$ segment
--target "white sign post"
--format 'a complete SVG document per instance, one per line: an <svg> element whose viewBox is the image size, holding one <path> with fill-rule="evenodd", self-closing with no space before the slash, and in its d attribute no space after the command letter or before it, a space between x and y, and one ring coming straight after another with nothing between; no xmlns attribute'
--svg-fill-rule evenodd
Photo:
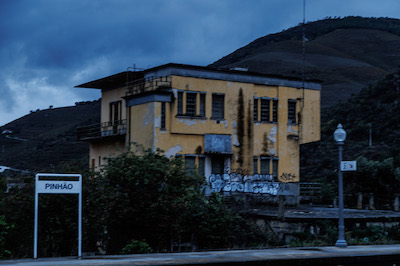
<svg viewBox="0 0 400 266"><path fill-rule="evenodd" d="M341 171L356 171L357 169L356 165L356 161L342 161L341 164Z"/></svg>
<svg viewBox="0 0 400 266"><path fill-rule="evenodd" d="M38 193L53 194L79 194L79 200L78 229L78 257L81 258L82 242L82 176L79 174L60 174L38 173L35 177L35 209L34 232L34 259L38 258L37 257L38 227ZM52 178L57 180L41 180L41 177L46 177L46 179L50 179ZM65 179L67 180L59 180L59 178Z"/></svg>

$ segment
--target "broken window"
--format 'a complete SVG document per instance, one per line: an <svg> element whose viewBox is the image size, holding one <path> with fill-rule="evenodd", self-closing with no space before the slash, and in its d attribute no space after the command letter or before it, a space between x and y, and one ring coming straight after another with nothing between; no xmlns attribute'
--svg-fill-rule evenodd
<svg viewBox="0 0 400 266"><path fill-rule="evenodd" d="M296 124L296 100L293 100L289 99L288 102L288 123L291 124Z"/></svg>
<svg viewBox="0 0 400 266"><path fill-rule="evenodd" d="M161 105L161 129L164 130L166 129L166 102L162 102Z"/></svg>
<svg viewBox="0 0 400 266"><path fill-rule="evenodd" d="M270 118L270 99L268 98L262 98L261 101L261 121L264 122L268 122L270 121L269 116Z"/></svg>
<svg viewBox="0 0 400 266"><path fill-rule="evenodd" d="M205 108L206 102L206 93L202 93L204 92L200 93L200 115L201 117L205 117L207 115L205 114L206 106Z"/></svg>
<svg viewBox="0 0 400 266"><path fill-rule="evenodd" d="M215 119L224 119L224 94L213 94L212 97L212 118Z"/></svg>
<svg viewBox="0 0 400 266"><path fill-rule="evenodd" d="M186 99L186 115L189 116L195 116L196 114L196 100L197 92L187 92Z"/></svg>

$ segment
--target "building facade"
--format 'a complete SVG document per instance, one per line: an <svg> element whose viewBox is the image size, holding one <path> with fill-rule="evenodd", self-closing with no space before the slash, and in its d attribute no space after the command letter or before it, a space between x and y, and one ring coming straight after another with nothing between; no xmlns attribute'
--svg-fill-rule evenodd
<svg viewBox="0 0 400 266"><path fill-rule="evenodd" d="M221 191L263 193L276 195L280 193L289 195L298 193L298 185L300 173L300 144L320 140L320 83L260 74L239 70L222 70L205 67L177 64L168 64L141 71L128 71L83 84L76 87L102 89L101 125L92 125L78 129L78 139L90 141L90 166L95 170L102 164L105 157L112 156L122 152L132 143L137 143L154 150L160 148L165 152L165 156L182 156L188 168L197 170L200 174L205 176L210 184L210 190Z"/></svg>

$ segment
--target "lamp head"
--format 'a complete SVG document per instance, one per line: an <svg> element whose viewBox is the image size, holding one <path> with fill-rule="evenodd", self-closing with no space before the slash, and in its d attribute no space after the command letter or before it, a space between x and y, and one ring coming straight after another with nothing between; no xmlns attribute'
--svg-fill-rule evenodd
<svg viewBox="0 0 400 266"><path fill-rule="evenodd" d="M340 123L337 127L337 128L334 133L334 137L335 141L339 143L343 143L345 141L347 134L345 130L344 130L342 125Z"/></svg>

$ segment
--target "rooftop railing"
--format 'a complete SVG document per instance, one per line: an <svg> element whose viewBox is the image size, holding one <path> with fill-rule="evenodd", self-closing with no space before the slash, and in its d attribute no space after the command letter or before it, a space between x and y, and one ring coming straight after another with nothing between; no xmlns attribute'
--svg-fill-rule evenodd
<svg viewBox="0 0 400 266"><path fill-rule="evenodd" d="M127 89L126 96L128 96L140 94L147 92L164 89L167 88L171 88L171 76L166 76L164 77L150 77L127 82L126 85Z"/></svg>
<svg viewBox="0 0 400 266"><path fill-rule="evenodd" d="M78 140L85 140L98 139L108 137L118 136L125 135L126 133L126 119L122 120L120 120L101 123L84 126L77 128L77 136Z"/></svg>

